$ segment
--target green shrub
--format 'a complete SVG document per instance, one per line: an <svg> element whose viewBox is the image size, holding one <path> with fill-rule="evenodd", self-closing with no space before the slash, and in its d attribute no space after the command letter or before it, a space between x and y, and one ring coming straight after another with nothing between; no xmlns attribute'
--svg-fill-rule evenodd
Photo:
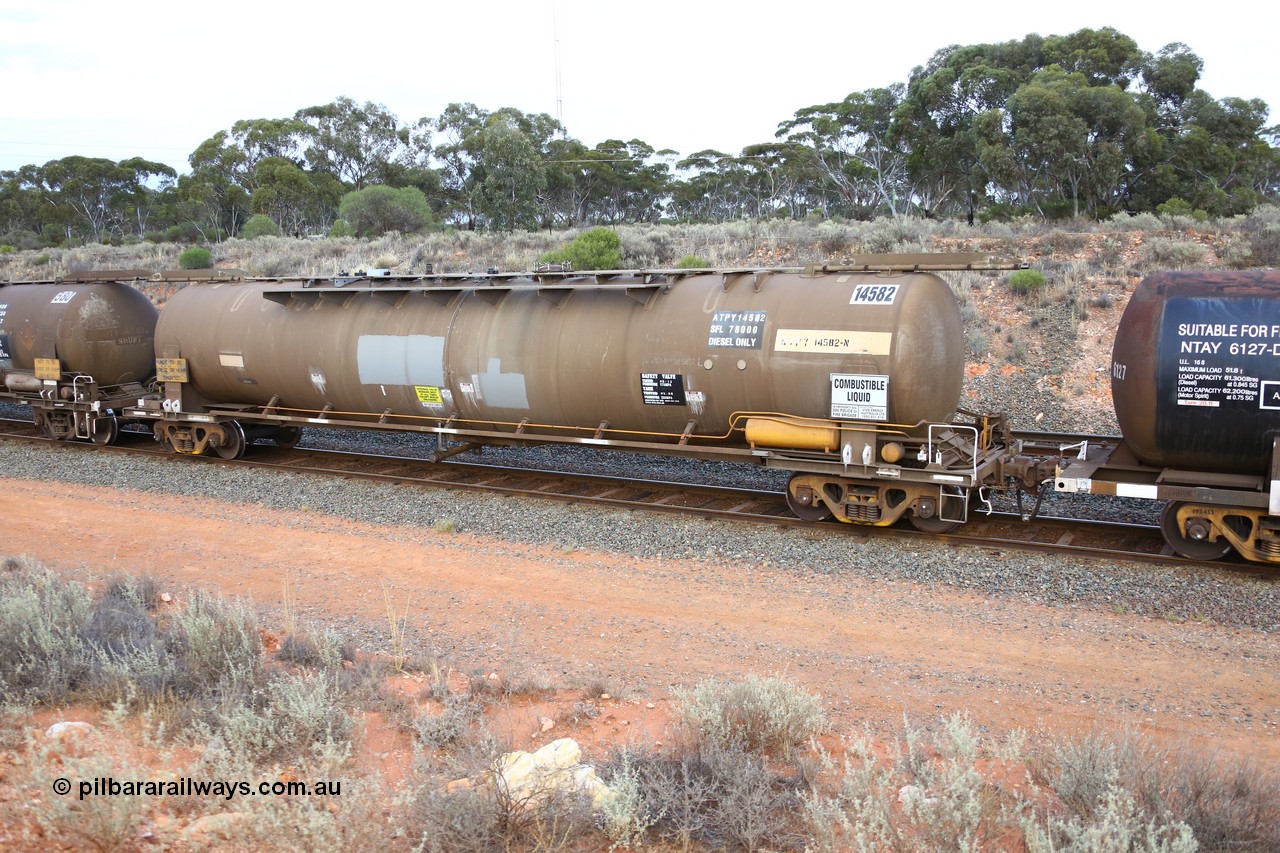
<svg viewBox="0 0 1280 853"><path fill-rule="evenodd" d="M1166 220L1176 220L1180 218L1189 218L1200 223L1206 222L1209 216L1208 212L1201 208L1194 208L1192 204L1180 198L1172 198L1156 206L1157 213Z"/></svg>
<svg viewBox="0 0 1280 853"><path fill-rule="evenodd" d="M192 247L183 251L179 256L179 264L181 268L190 270L199 269L208 269L213 267L211 251L202 247Z"/></svg>
<svg viewBox="0 0 1280 853"><path fill-rule="evenodd" d="M1019 294L1026 294L1044 287L1046 280L1043 274L1036 270L1025 269L1014 272L1009 279L1009 286L1012 292Z"/></svg>
<svg viewBox="0 0 1280 853"><path fill-rule="evenodd" d="M338 218L332 225L327 234L328 238L334 238L353 237L355 232L350 223L344 219Z"/></svg>
<svg viewBox="0 0 1280 853"><path fill-rule="evenodd" d="M241 238L249 240L264 236L281 236L281 230L274 220L263 214L255 214L248 219L241 231Z"/></svg>
<svg viewBox="0 0 1280 853"><path fill-rule="evenodd" d="M10 245L5 244L0 246L0 254L12 253L16 251L15 247Z"/></svg>
<svg viewBox="0 0 1280 853"><path fill-rule="evenodd" d="M1183 199L1175 197L1168 200L1158 205L1156 209L1158 214L1162 216L1188 216L1192 215L1193 207L1191 203Z"/></svg>
<svg viewBox="0 0 1280 853"><path fill-rule="evenodd" d="M705 260L696 256L690 255L681 258L674 266L678 269L695 269L710 268L711 264Z"/></svg>
<svg viewBox="0 0 1280 853"><path fill-rule="evenodd" d="M379 236L391 231L406 233L421 231L432 223L431 210L423 192L415 187L394 188L381 185L376 185L348 193L342 197L339 207L340 218L348 223L358 237Z"/></svg>
<svg viewBox="0 0 1280 853"><path fill-rule="evenodd" d="M568 263L576 270L609 270L618 269L621 265L621 241L617 234L611 229L601 227L591 229L581 234L562 248L545 254L539 258L539 263Z"/></svg>

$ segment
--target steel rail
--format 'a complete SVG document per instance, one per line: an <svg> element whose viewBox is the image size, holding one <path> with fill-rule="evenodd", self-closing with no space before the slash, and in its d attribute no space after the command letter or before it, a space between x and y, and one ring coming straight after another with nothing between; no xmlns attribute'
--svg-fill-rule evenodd
<svg viewBox="0 0 1280 853"><path fill-rule="evenodd" d="M437 463L422 458L318 449L256 446L248 458L225 460L215 456L176 455L156 445L149 433L124 431L119 445L108 447L46 438L29 422L0 418L0 440L22 441L90 452L122 452L193 464L245 465L249 467L530 498L538 498L623 509L697 516L702 518L773 524L785 529L802 529L854 536L866 542L873 536L934 541L951 545L1179 565L1196 563L1171 553L1154 525L1044 516L1024 522L1015 512L976 516L956 531L931 534L908 527L877 527L806 521L796 518L788 508L782 491L633 478L616 475L586 474L451 460ZM1226 569L1249 568L1246 564L1219 562L1208 564Z"/></svg>

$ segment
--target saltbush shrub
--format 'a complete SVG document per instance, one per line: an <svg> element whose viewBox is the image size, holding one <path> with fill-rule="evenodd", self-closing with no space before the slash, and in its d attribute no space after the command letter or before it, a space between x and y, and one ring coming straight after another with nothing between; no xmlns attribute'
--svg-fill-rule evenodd
<svg viewBox="0 0 1280 853"><path fill-rule="evenodd" d="M209 269L213 267L211 251L202 247L192 247L183 251L179 256L179 266L183 269L191 270L200 269Z"/></svg>
<svg viewBox="0 0 1280 853"><path fill-rule="evenodd" d="M30 250L38 248L44 244L39 234L26 230L15 230L0 235L0 242L17 250Z"/></svg>
<svg viewBox="0 0 1280 853"><path fill-rule="evenodd" d="M1162 238L1157 238L1144 243L1142 251L1143 260L1148 268L1165 269L1189 269L1198 267L1204 262L1206 255L1205 247L1195 242Z"/></svg>
<svg viewBox="0 0 1280 853"><path fill-rule="evenodd" d="M693 742L710 742L726 746L737 744L754 751L775 751L787 755L798 745L826 729L827 721L817 697L782 679L750 675L739 681L727 682L716 679L703 679L692 689L677 689L674 693L673 713L679 727Z"/></svg>

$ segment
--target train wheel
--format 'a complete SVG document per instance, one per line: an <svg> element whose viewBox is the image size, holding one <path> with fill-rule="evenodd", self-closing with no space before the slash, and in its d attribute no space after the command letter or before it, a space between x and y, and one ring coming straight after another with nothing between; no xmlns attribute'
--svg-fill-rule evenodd
<svg viewBox="0 0 1280 853"><path fill-rule="evenodd" d="M246 438L242 425L237 421L230 421L223 424L224 440L214 448L217 455L222 459L231 460L240 458L243 454L247 444Z"/></svg>
<svg viewBox="0 0 1280 853"><path fill-rule="evenodd" d="M93 432L90 439L95 445L102 446L114 445L118 439L120 434L119 421L114 417L104 417L96 419L93 423Z"/></svg>
<svg viewBox="0 0 1280 853"><path fill-rule="evenodd" d="M1223 537L1213 541L1185 536L1178 518L1178 512L1186 504L1174 501L1167 504L1161 515L1161 531L1166 542L1174 552L1186 558L1201 561L1211 561L1220 559L1232 552L1233 546Z"/></svg>
<svg viewBox="0 0 1280 853"><path fill-rule="evenodd" d="M935 516L927 518L912 513L906 517L911 525L922 532L940 534L949 532L959 526L960 522L945 520Z"/></svg>
<svg viewBox="0 0 1280 853"><path fill-rule="evenodd" d="M273 439L276 445L284 449L291 449L299 442L301 435L301 428L288 426L279 428Z"/></svg>
<svg viewBox="0 0 1280 853"><path fill-rule="evenodd" d="M814 522L824 521L832 518L832 512L828 506L817 498L811 488L806 487L798 490L794 490L789 482L786 494L786 502L788 507L794 515L803 520ZM800 495L796 496L795 491L799 491Z"/></svg>

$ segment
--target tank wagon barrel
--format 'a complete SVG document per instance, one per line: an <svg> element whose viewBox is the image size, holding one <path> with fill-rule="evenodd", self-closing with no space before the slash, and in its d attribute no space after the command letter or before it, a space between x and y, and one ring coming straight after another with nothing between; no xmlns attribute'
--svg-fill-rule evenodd
<svg viewBox="0 0 1280 853"><path fill-rule="evenodd" d="M963 378L963 343L953 296L937 276L912 272L747 271L565 274L428 281L247 281L187 288L169 301L157 332L157 356L184 359L191 376L181 392L203 405L222 402L298 410L360 412L473 424L498 431L524 424L594 433L724 439L737 411L782 412L802 418L831 418L834 395L844 399L849 418L909 423L947 419L955 408Z"/></svg>

